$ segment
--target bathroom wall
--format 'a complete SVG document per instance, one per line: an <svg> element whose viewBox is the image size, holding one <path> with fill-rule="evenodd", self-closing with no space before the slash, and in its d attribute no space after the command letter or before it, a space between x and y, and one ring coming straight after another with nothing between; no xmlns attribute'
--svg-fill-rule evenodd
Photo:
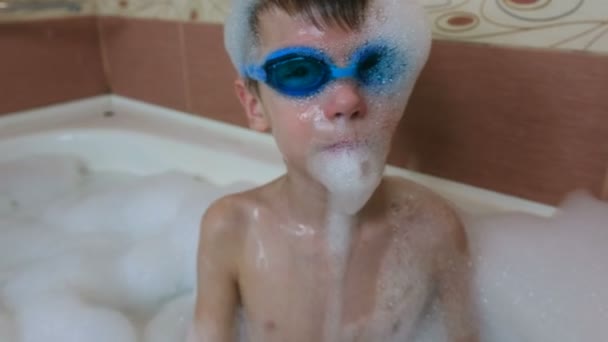
<svg viewBox="0 0 608 342"><path fill-rule="evenodd" d="M95 15L95 0L78 0L79 6L68 9L53 7L43 10L14 9L15 4L25 2L12 0L0 0L0 114L101 94L109 92L108 84L103 71L97 23Z"/></svg>
<svg viewBox="0 0 608 342"><path fill-rule="evenodd" d="M586 188L601 196L608 174L608 97L603 95L608 85L608 42L602 34L608 26L606 7L600 0L568 1L554 2L543 0L459 0L425 0L435 37L432 55L413 96L395 141L391 160L393 164L490 189L552 204L557 203L565 193L576 188ZM241 125L245 123L240 107L233 94L232 83L235 75L223 48L221 23L228 11L229 2L220 0L157 2L124 0L100 5L102 42L107 55L112 90L120 94Z"/></svg>
<svg viewBox="0 0 608 342"><path fill-rule="evenodd" d="M396 165L494 190L551 204L557 203L565 193L576 188L584 188L608 199L608 97L604 95L608 85L608 15L604 0L422 0L428 11L435 38L430 60L422 75L395 140L391 162ZM93 72L91 76L117 94L240 125L246 124L232 89L235 74L224 51L221 24L229 8L229 1L213 0L151 1L147 0L110 0L97 3L100 59L96 62L101 70ZM48 80L62 79L55 74L43 76ZM61 19L67 23L82 18ZM4 41L0 27L0 44Z"/></svg>

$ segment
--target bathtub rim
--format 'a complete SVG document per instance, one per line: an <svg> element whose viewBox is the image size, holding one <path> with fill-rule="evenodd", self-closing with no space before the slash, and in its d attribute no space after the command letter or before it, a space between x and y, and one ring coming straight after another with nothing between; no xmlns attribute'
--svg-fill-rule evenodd
<svg viewBox="0 0 608 342"><path fill-rule="evenodd" d="M125 132L136 132L166 140L177 141L184 144L191 144L195 135L203 132L226 144L227 149L247 150L268 163L282 163L280 156L271 136L233 125L117 95L102 95L8 114L0 117L0 144L6 141L44 134L69 134L70 131L88 129L121 130ZM468 201L467 206L484 205L488 212L504 212L517 211L547 217L555 214L555 207L505 194L393 166L387 165L386 174L400 176L420 184L436 192L451 201ZM116 119L112 121L105 119L107 115Z"/></svg>

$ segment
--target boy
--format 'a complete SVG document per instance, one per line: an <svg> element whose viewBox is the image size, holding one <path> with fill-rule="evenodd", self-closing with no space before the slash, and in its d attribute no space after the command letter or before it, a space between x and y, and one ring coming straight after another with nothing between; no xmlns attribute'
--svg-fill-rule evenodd
<svg viewBox="0 0 608 342"><path fill-rule="evenodd" d="M403 179L382 177L391 138L401 117L415 81L428 56L430 38L424 15L414 0L236 0L226 27L226 45L240 76L235 87L253 130L271 131L284 158L288 173L271 183L252 190L222 198L209 207L202 221L198 260L198 290L191 342L234 342L235 312L239 306L243 309L247 340L256 342L369 341L418 341L426 336L433 341L477 341L469 299L469 262L465 234L457 217L442 200L425 189ZM431 334L443 331L443 338Z"/></svg>

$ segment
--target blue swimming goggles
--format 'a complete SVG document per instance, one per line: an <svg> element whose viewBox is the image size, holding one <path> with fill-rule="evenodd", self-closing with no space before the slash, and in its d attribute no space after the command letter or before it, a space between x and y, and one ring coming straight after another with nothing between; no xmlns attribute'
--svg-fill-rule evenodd
<svg viewBox="0 0 608 342"><path fill-rule="evenodd" d="M335 65L331 58L321 50L305 46L290 47L278 50L267 56L264 63L260 65L252 65L244 69L243 76L266 84L281 94L291 97L307 97L312 96L320 92L331 82L338 79L349 78L356 80L361 87L381 89L391 84L401 75L405 66L404 58L400 58L397 49L378 44L369 44L355 51L348 66L342 67Z"/></svg>

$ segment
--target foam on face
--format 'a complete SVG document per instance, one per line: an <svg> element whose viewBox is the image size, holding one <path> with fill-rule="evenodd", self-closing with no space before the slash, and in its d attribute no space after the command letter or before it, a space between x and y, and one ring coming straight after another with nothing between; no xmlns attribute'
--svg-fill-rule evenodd
<svg viewBox="0 0 608 342"><path fill-rule="evenodd" d="M224 36L225 46L233 64L238 72L241 72L245 66L250 64L256 54L257 48L257 38L249 27L250 17L254 7L258 0L233 0L230 13L226 19L224 25Z"/></svg>
<svg viewBox="0 0 608 342"><path fill-rule="evenodd" d="M369 7L360 33L353 33L348 41L335 42L335 46L327 46L326 50L331 53L341 49L345 44L352 48L359 48L370 42L381 42L395 49L403 59L404 69L387 82L394 84L390 89L382 93L366 93L366 103L373 118L369 120L371 126L366 133L378 135L389 135L382 129L390 121L394 126L399 119L386 118L392 116L400 116L419 73L426 61L430 47L430 31L423 11L415 0L372 0ZM352 215L368 200L379 181L383 170L389 144L378 137L369 137L368 145L373 139L381 142L354 149L345 149L331 153L317 153L313 152L308 163L310 173L331 192L335 209ZM234 65L240 71L252 64L258 64L261 58L258 54L259 37L255 37L249 25L253 9L259 2L255 0L235 0L232 5L232 10L225 24L225 44ZM293 100L304 109L299 116L300 121L313 121L315 135L341 134L335 126L344 121L330 122L318 103L319 99L315 96L309 99ZM323 92L332 92L331 86Z"/></svg>
<svg viewBox="0 0 608 342"><path fill-rule="evenodd" d="M358 212L368 200L380 182L384 167L384 155L380 154L372 146L363 145L352 147L347 146L316 153L310 158L310 173L323 184L330 194L331 208L342 213L352 215Z"/></svg>
<svg viewBox="0 0 608 342"><path fill-rule="evenodd" d="M430 47L430 30L423 10L415 0L372 0L362 32L366 32L367 38L373 40L381 38L394 42L396 46L407 49L410 59L410 63L413 74L417 74L426 61ZM249 26L251 16L254 8L260 0L233 0L231 11L225 22L224 29L224 39L226 48L234 66L240 72L249 65L259 62L259 50L257 45L259 40Z"/></svg>

